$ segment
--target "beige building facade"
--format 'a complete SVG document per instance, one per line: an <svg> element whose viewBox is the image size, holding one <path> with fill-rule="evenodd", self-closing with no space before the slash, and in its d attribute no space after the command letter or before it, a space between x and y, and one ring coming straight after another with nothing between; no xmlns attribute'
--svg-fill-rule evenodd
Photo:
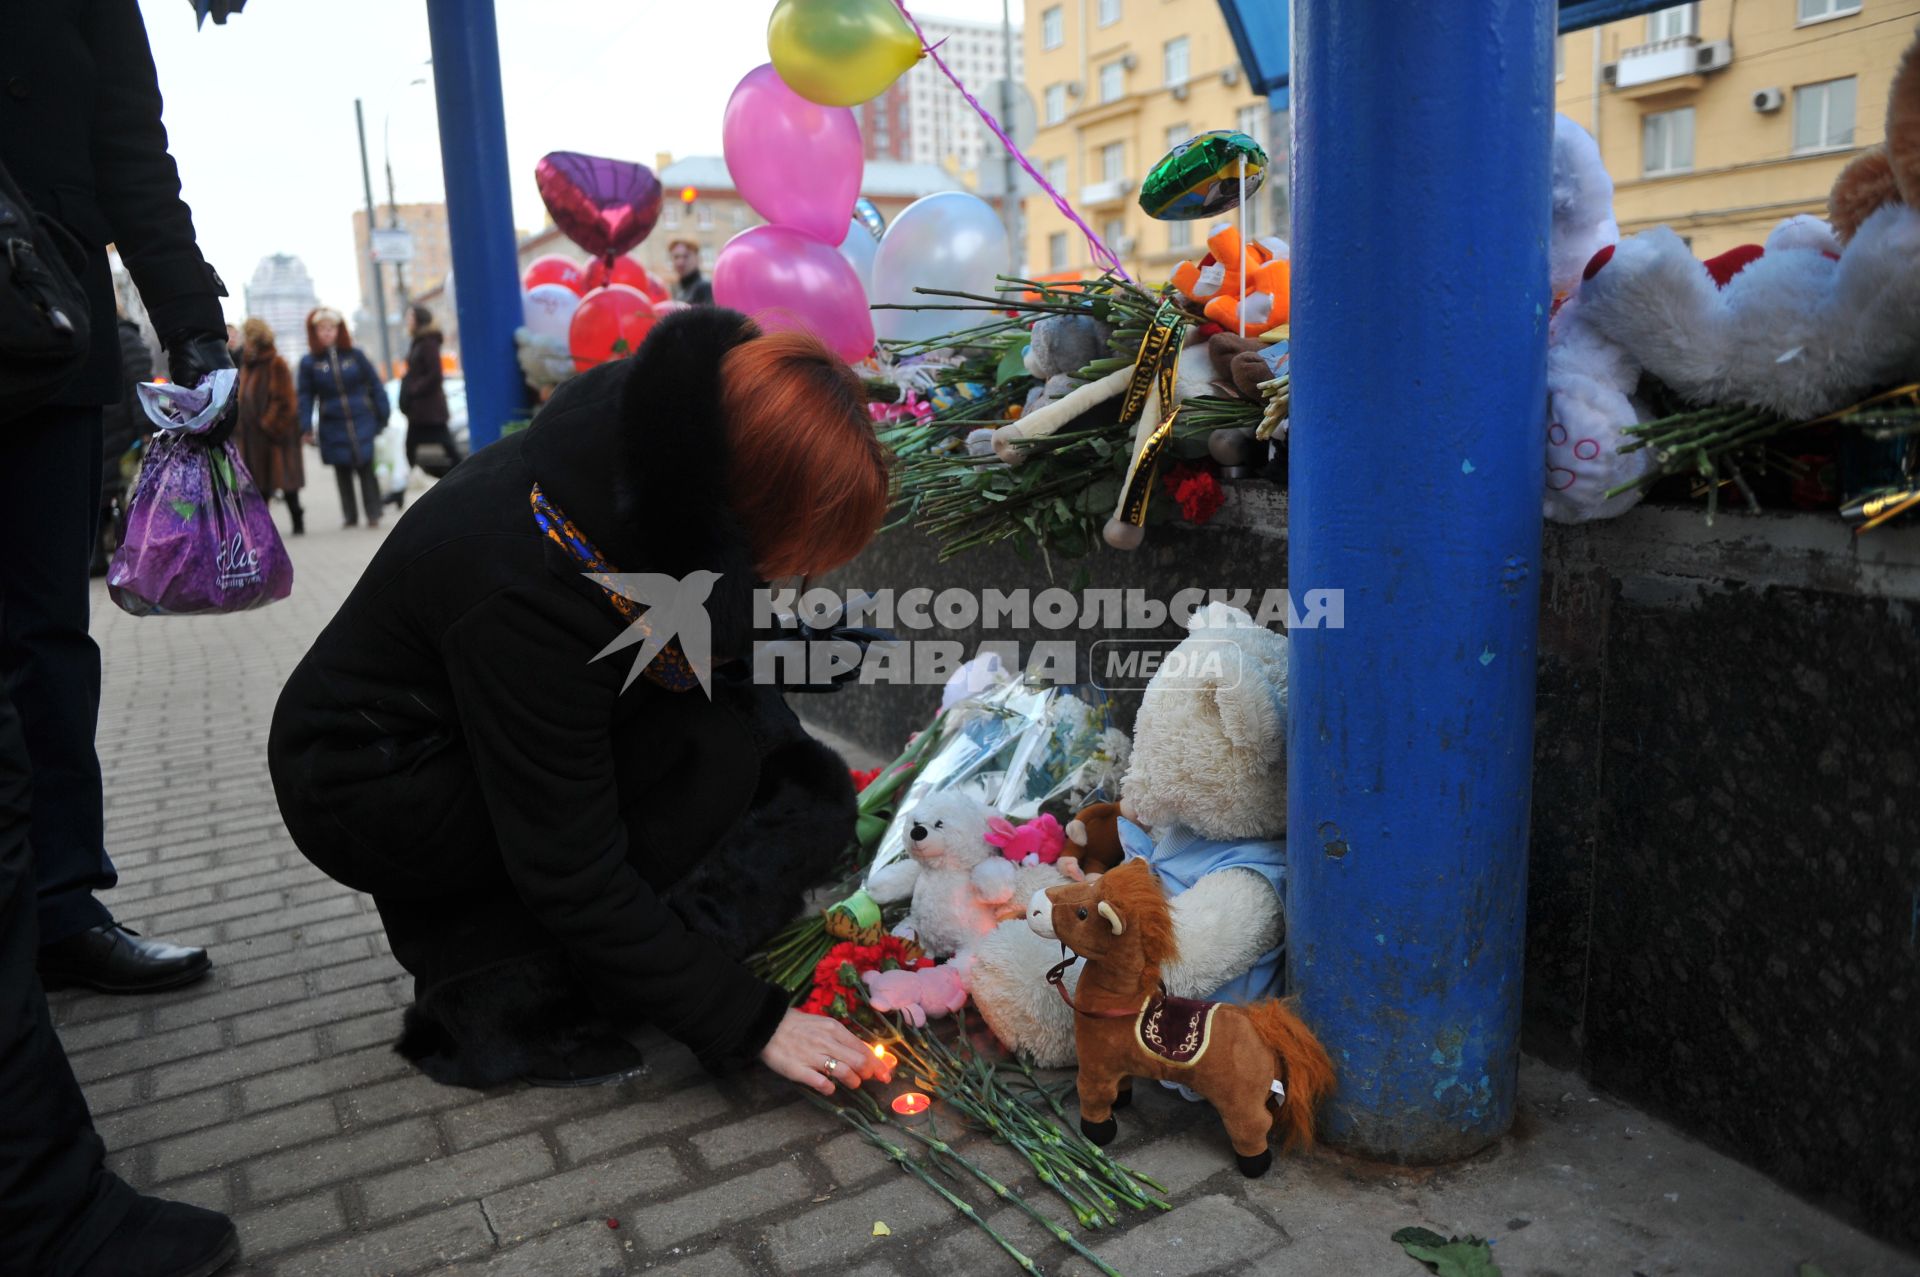
<svg viewBox="0 0 1920 1277"><path fill-rule="evenodd" d="M1285 177L1284 132L1265 99L1250 90L1216 0L1028 0L1022 23L1027 86L1036 103L1039 129L1028 155L1137 279L1158 285L1178 261L1205 254L1205 224L1154 221L1137 206L1141 179L1173 146L1210 129L1238 129L1260 140L1272 159L1267 188L1249 202L1250 228L1259 234L1284 233ZM1085 239L1044 195L1026 200L1028 268L1042 276L1074 276L1092 270L1092 256Z"/></svg>
<svg viewBox="0 0 1920 1277"><path fill-rule="evenodd" d="M1668 224L1704 259L1741 244L1760 243L1778 221L1798 213L1825 214L1826 196L1839 171L1859 150L1882 141L1888 87L1900 54L1920 24L1920 0L1703 0L1561 37L1556 49L1557 108L1594 133L1616 188L1615 212L1623 235Z"/></svg>

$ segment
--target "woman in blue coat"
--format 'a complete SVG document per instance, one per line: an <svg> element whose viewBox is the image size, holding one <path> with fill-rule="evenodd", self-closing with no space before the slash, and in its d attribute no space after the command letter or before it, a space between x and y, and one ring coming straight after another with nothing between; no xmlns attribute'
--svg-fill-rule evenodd
<svg viewBox="0 0 1920 1277"><path fill-rule="evenodd" d="M337 311L323 307L311 312L306 322L311 353L301 359L297 377L298 411L302 437L310 442L317 432L322 461L335 470L346 527L359 523L355 493L356 478L369 528L378 526L383 503L375 473L374 439L387 423L391 406L373 363L353 346L345 321Z"/></svg>

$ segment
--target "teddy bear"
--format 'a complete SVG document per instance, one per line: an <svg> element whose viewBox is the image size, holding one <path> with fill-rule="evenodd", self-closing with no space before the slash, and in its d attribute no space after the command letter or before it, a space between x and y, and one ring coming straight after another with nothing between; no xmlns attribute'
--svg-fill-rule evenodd
<svg viewBox="0 0 1920 1277"><path fill-rule="evenodd" d="M1742 405L1804 421L1842 408L1875 390L1920 378L1920 43L1919 39L1906 50L1889 95L1886 149L1860 157L1841 172L1830 198L1833 238L1825 241L1799 217L1777 226L1766 247L1722 256L1719 275L1707 271L1671 229L1660 226L1621 242L1608 259L1592 262L1577 298L1586 322L1684 399L1700 405Z"/></svg>
<svg viewBox="0 0 1920 1277"><path fill-rule="evenodd" d="M1021 866L1006 858L987 840L996 814L991 806L964 791L948 790L931 793L910 813L906 839L907 856L875 870L867 880L866 892L882 906L911 899L909 918L897 932L912 937L929 956L950 957L993 929L1004 917L1024 917L1025 903L1033 890L1067 881L1064 875L1051 865Z"/></svg>
<svg viewBox="0 0 1920 1277"><path fill-rule="evenodd" d="M1081 385L1074 375L1095 361L1110 355L1111 326L1088 315L1051 315L1036 321L1030 331L1029 344L1023 360L1027 373L1043 383L1030 392L1023 408L1023 415L1063 399Z"/></svg>
<svg viewBox="0 0 1920 1277"><path fill-rule="evenodd" d="M1080 881L1119 865L1124 856L1120 833L1121 803L1099 802L1081 808L1069 822L1065 830L1067 840L1076 850L1074 854L1063 855L1061 869L1070 877Z"/></svg>
<svg viewBox="0 0 1920 1277"><path fill-rule="evenodd" d="M1284 637L1255 624L1246 612L1215 602L1189 618L1189 633L1166 659L1144 692L1122 794L1125 815L1113 814L1126 857L1144 859L1154 868L1171 897L1179 959L1163 970L1165 989L1175 996L1246 1002L1275 993L1281 980L1286 811L1285 735L1287 647ZM1073 1015L1045 978L1060 956L1057 946L1037 936L1022 917L997 926L969 949L963 971L974 1003L988 1025L1009 1049L1028 1052L1043 1066L1057 1067L1073 1061ZM1070 993L1077 983L1077 968L1065 976Z"/></svg>
<svg viewBox="0 0 1920 1277"><path fill-rule="evenodd" d="M899 1012L916 1027L924 1026L928 1017L949 1014L964 1005L968 995L957 968L950 963L923 968L863 972L860 977L868 989L868 1002L876 1011Z"/></svg>

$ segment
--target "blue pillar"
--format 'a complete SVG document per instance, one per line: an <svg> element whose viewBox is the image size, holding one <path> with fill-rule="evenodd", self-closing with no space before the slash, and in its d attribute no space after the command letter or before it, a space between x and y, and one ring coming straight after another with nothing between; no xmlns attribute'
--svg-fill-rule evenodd
<svg viewBox="0 0 1920 1277"><path fill-rule="evenodd" d="M474 450L498 440L503 423L526 413L526 392L517 363L513 332L523 322L517 251L513 223L496 25L492 0L427 0L439 125L469 421L470 445Z"/></svg>
<svg viewBox="0 0 1920 1277"><path fill-rule="evenodd" d="M1289 975L1340 1073L1325 1132L1331 1143L1362 1155L1413 1165L1462 1157L1500 1137L1512 1121L1518 1060L1541 537L1554 7L1550 0L1489 0L1469 6L1362 0L1294 0L1293 230L1289 588L1344 590L1344 628L1297 629L1291 639Z"/></svg>

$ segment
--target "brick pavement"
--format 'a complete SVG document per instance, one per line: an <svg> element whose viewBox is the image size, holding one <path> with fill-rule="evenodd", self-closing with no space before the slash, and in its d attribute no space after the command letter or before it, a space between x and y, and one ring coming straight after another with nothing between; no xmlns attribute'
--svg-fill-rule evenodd
<svg viewBox="0 0 1920 1277"><path fill-rule="evenodd" d="M614 1088L474 1092L434 1086L389 1051L411 985L389 954L370 900L327 880L294 850L276 813L263 755L270 714L281 682L355 580L380 534L338 528L332 485L318 472L308 537L291 543L297 574L294 598L259 612L224 618L133 620L95 591L95 632L106 656L100 751L107 778L107 830L122 882L107 898L121 919L146 933L210 946L216 972L199 987L143 999L56 994L55 1017L117 1169L138 1186L233 1213L245 1244L241 1273L355 1275L440 1271L483 1274L940 1274L1013 1271L981 1232L763 1071L714 1084L679 1046L649 1037L646 1075ZM1898 1259L1748 1173L1587 1092L1575 1079L1529 1066L1527 1134L1455 1170L1405 1176L1329 1156L1284 1161L1261 1183L1240 1180L1210 1114L1148 1089L1123 1126L1121 1153L1166 1184L1179 1208L1091 1242L1132 1277L1258 1272L1417 1273L1384 1238L1401 1224L1503 1232L1502 1257L1551 1261L1517 1271L1760 1273L1742 1259L1686 1249L1653 1187L1684 1183L1706 1213L1684 1221L1721 1236L1744 1227L1779 1254L1825 1259L1833 1275L1901 1272ZM1015 1211L958 1186L1050 1273L1091 1272ZM1664 1160L1599 1184L1565 1182L1598 1141ZM1018 1190L1037 1186L1004 1149L975 1151ZM1033 1200L1062 1217L1057 1201L1037 1190Z"/></svg>

